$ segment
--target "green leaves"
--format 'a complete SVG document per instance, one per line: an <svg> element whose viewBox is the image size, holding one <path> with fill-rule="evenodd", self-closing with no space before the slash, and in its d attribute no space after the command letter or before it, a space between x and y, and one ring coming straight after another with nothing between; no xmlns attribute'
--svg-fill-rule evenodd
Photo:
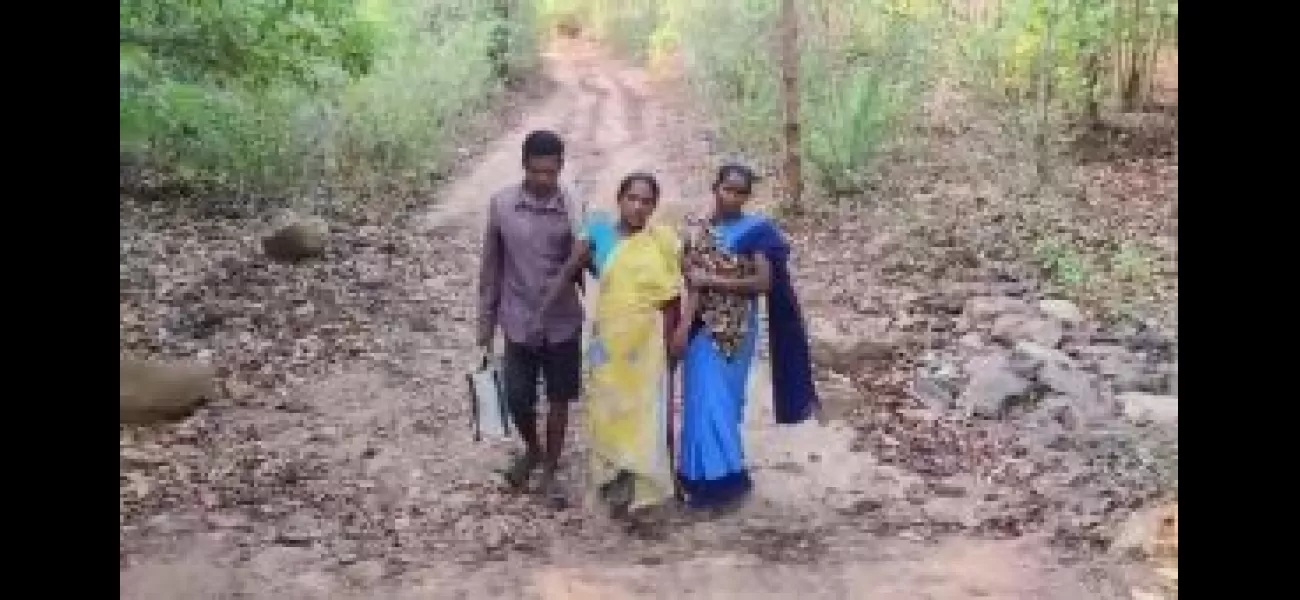
<svg viewBox="0 0 1300 600"><path fill-rule="evenodd" d="M520 9L505 29L484 0L125 0L120 3L120 152L143 157L194 177L281 186L346 169L427 169L445 148L441 146L453 121L478 109L500 87L487 64L491 31L500 30L508 34L511 65L526 69L535 63L530 11Z"/></svg>
<svg viewBox="0 0 1300 600"><path fill-rule="evenodd" d="M317 75L322 66L346 67L353 74L363 73L373 59L375 50L369 24L358 16L354 0L243 0L239 2L218 2L210 0L123 0L120 6L120 28L122 41L144 50L169 67L173 75L192 80L207 79L259 88L285 83L310 87L319 83Z"/></svg>

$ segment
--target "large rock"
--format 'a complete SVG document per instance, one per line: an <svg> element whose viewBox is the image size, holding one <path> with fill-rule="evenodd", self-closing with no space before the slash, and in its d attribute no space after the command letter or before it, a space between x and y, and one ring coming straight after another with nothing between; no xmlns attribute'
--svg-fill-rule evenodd
<svg viewBox="0 0 1300 600"><path fill-rule="evenodd" d="M1044 347L1054 349L1059 346L1064 336L1063 326L1053 318L1033 315L1015 314L1005 314L996 318L992 327L992 335L995 340L1008 344L1014 344L1020 341L1030 341Z"/></svg>
<svg viewBox="0 0 1300 600"><path fill-rule="evenodd" d="M1138 391L1142 388L1146 379L1143 373L1142 365L1134 357L1124 354L1113 354L1099 357L1094 362L1098 373L1111 382L1115 390L1119 392Z"/></svg>
<svg viewBox="0 0 1300 600"><path fill-rule="evenodd" d="M1110 548L1111 552L1131 558L1141 560L1177 558L1178 534L1178 506L1176 501L1142 508L1132 514L1116 530Z"/></svg>
<svg viewBox="0 0 1300 600"><path fill-rule="evenodd" d="M1037 365L1052 364L1067 365L1074 361L1064 352L1027 340L1022 340L1014 344L1012 356L1027 361L1031 361Z"/></svg>
<svg viewBox="0 0 1300 600"><path fill-rule="evenodd" d="M1176 426L1178 422L1178 400L1176 396L1166 396L1135 392L1130 392L1116 396L1126 417L1136 422L1153 422L1160 425L1171 426Z"/></svg>
<svg viewBox="0 0 1300 600"><path fill-rule="evenodd" d="M137 424L148 424L183 418L204 402L212 398L215 392L215 369L209 365L183 362L169 362L122 359L120 363L120 423Z"/></svg>
<svg viewBox="0 0 1300 600"><path fill-rule="evenodd" d="M263 251L271 260L294 263L322 256L326 248L328 237L328 227L322 220L310 219L294 222L283 226L262 240Z"/></svg>
<svg viewBox="0 0 1300 600"><path fill-rule="evenodd" d="M953 408L957 397L962 387L961 381L963 377L959 358L949 353L934 351L926 351L921 357L912 384L912 395L930 409L945 411Z"/></svg>
<svg viewBox="0 0 1300 600"><path fill-rule="evenodd" d="M1025 399L1032 386L1032 382L1018 373L1011 360L1006 355L994 353L974 357L967 364L965 369L970 379L957 402L970 414L984 418L1003 418L1011 407Z"/></svg>
<svg viewBox="0 0 1300 600"><path fill-rule="evenodd" d="M1040 313L1064 323L1072 325L1076 325L1084 321L1084 317L1082 311L1073 303L1069 301L1061 299L1043 299L1038 304L1038 309Z"/></svg>
<svg viewBox="0 0 1300 600"><path fill-rule="evenodd" d="M1026 314L1031 312L1031 307L1022 299L1006 296L976 296L968 299L964 313L974 320L982 320L993 319L1006 314Z"/></svg>
<svg viewBox="0 0 1300 600"><path fill-rule="evenodd" d="M814 364L841 373L853 373L865 363L891 360L897 356L898 348L897 344L889 341L876 340L852 339L845 337L822 337L813 341L811 350Z"/></svg>
<svg viewBox="0 0 1300 600"><path fill-rule="evenodd" d="M1069 363L1053 362L1048 362L1043 364L1038 373L1038 381L1051 390L1071 398L1078 402L1083 406L1090 407L1096 406L1099 402L1099 394L1092 376Z"/></svg>
<svg viewBox="0 0 1300 600"><path fill-rule="evenodd" d="M947 410L952 408L955 401L955 395L947 381L932 374L918 372L913 379L912 394L930 408L938 410Z"/></svg>
<svg viewBox="0 0 1300 600"><path fill-rule="evenodd" d="M1083 418L1072 399L1064 396L1056 396L1043 399L1032 416L1038 425L1059 427L1067 431L1078 431L1083 423Z"/></svg>

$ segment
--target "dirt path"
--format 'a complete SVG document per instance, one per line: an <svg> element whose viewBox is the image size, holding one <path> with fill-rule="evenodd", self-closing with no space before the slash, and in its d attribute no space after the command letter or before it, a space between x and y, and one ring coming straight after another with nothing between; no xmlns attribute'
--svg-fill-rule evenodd
<svg viewBox="0 0 1300 600"><path fill-rule="evenodd" d="M255 428L264 447L298 447L322 472L317 495L295 502L299 512L254 518L207 512L174 527L175 535L158 540L154 553L122 569L122 599L253 598L541 598L547 600L645 598L948 598L1060 599L1112 597L1088 584L1079 570L1060 566L1033 540L989 541L956 538L939 542L890 538L871 531L862 515L903 499L909 476L851 451L850 428L835 422L779 428L769 424L765 366L756 370L749 422L749 445L757 486L756 497L741 511L712 521L674 524L666 541L636 541L583 505L556 514L498 489L490 472L505 459L508 446L470 441L462 375L469 367L476 256L487 192L518 178L519 144L526 130L555 127L570 142L567 174L595 207L609 204L619 177L635 168L657 171L665 187L666 214L679 214L700 197L703 182L654 167L712 158L670 156L658 132L674 122L654 98L644 73L601 56L593 48L574 43L548 58L559 91L529 113L521 127L496 140L416 226L454 258L440 263L428 289L408 289L408 294L448 299L434 321L414 332L410 323L391 322L392 346L401 349L388 371L362 370L299 387L290 394L312 408L297 414L247 410L222 413L232 427ZM583 461L580 429L574 432L568 476L576 497Z"/></svg>

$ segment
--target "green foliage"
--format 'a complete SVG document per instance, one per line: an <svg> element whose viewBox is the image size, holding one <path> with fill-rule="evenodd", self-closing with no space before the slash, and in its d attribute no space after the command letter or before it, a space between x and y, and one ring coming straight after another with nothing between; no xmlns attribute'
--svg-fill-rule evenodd
<svg viewBox="0 0 1300 600"><path fill-rule="evenodd" d="M832 12L837 3L826 1L808 5L820 11L821 19L809 19L800 72L808 74L802 85L804 142L803 151L824 189L834 192L854 192L860 190L875 157L892 143L899 128L919 104L930 73L929 49L935 36L920 18L924 13L924 5L912 4L856 2L855 6L864 13L877 14L872 19L875 27L858 27L856 23L849 23L838 37Z"/></svg>
<svg viewBox="0 0 1300 600"><path fill-rule="evenodd" d="M772 152L779 146L781 120L778 58L775 54L774 32L778 3L772 0L683 0L676 25L681 28L679 39L686 77L696 92L707 101L717 114L725 139L737 148L754 153Z"/></svg>
<svg viewBox="0 0 1300 600"><path fill-rule="evenodd" d="M1087 253L1082 252L1073 245L1056 238L1046 238L1039 241L1034 248L1035 257L1051 281L1075 292L1086 286L1095 276L1095 266Z"/></svg>
<svg viewBox="0 0 1300 600"><path fill-rule="evenodd" d="M1123 79L1131 67L1136 67L1142 80L1152 76L1153 50L1177 42L1177 0L1008 0L994 20L961 20L954 23L955 31L968 61L963 66L967 72L989 76L982 83L1016 99L1034 95L1039 76L1037 64L1047 48L1051 48L1045 72L1055 99L1072 112L1081 113L1089 99L1102 100L1119 96L1123 91L1117 81ZM1095 65L1095 81L1089 81L1089 65Z"/></svg>
<svg viewBox="0 0 1300 600"><path fill-rule="evenodd" d="M1008 0L998 3L954 3L937 0L804 0L800 2L803 151L817 183L836 192L858 189L877 155L890 145L939 76L986 97L1035 110L1011 111L1009 125L1042 114L1035 99L1046 90L1049 104L1078 114L1121 93L1122 71L1136 69L1149 79L1156 49L1163 41L1176 42L1177 0ZM654 62L671 53L679 54L687 80L712 109L729 144L746 153L769 154L779 149L781 124L777 45L779 0L541 0L545 20L578 19L585 29L633 56Z"/></svg>
<svg viewBox="0 0 1300 600"><path fill-rule="evenodd" d="M922 26L921 16L928 14L926 5L898 0L812 0L798 3L804 13L800 58L804 153L818 182L833 190L851 190L859 187L874 157L891 142L899 124L906 119L917 102L928 68L924 54L931 43L932 29ZM778 0L632 0L616 3L593 0L545 0L542 5L549 21L578 17L589 30L635 57L657 61L677 53L693 90L713 109L725 139L733 149L758 156L779 150L781 137L780 65L777 53Z"/></svg>
<svg viewBox="0 0 1300 600"><path fill-rule="evenodd" d="M1042 271L1047 282L1069 297L1079 299L1111 316L1124 317L1148 312L1159 300L1160 283L1156 265L1160 251L1144 243L1126 242L1103 247L1068 239L1060 233L1041 236L1033 245L1032 260Z"/></svg>
<svg viewBox="0 0 1300 600"><path fill-rule="evenodd" d="M537 63L531 3L523 2L506 18L491 0L245 0L237 3L196 0L123 0L120 6L120 152L170 168L182 175L240 184L293 185L336 175L425 171L438 168L448 138L484 108L502 84L491 59L498 56L509 71L525 71Z"/></svg>

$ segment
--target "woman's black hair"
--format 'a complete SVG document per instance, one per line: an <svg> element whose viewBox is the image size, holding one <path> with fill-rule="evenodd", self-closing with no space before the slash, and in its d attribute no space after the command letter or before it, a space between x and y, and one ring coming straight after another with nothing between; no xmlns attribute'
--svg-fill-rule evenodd
<svg viewBox="0 0 1300 600"><path fill-rule="evenodd" d="M644 182L650 187L655 200L658 201L660 197L660 187L656 177L652 174L647 172L634 172L625 176L621 181L618 187L617 194L617 198L621 198L625 195L632 184L637 181Z"/></svg>
<svg viewBox="0 0 1300 600"><path fill-rule="evenodd" d="M745 165L736 163L729 163L719 167L715 181L713 185L715 189L719 186L729 177L733 175L739 175L744 179L745 183L746 193L752 191L753 184L759 180L759 176L749 167Z"/></svg>

